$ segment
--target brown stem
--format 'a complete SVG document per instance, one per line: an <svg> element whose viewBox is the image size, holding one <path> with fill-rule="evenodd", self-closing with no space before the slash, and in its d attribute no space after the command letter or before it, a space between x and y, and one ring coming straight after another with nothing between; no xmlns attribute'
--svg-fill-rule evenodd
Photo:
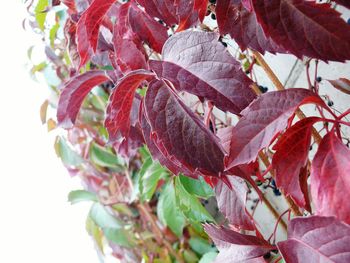
<svg viewBox="0 0 350 263"><path fill-rule="evenodd" d="M144 215L149 223L150 223L151 227L156 239L159 244L163 243L170 253L171 254L176 258L177 262L181 263L185 263L181 256L177 253L176 252L168 241L164 238L161 230L150 212L151 209L147 203L143 203L145 204L139 204L137 205L139 209Z"/></svg>
<svg viewBox="0 0 350 263"><path fill-rule="evenodd" d="M267 63L259 52L252 50L251 51L259 64L263 69L272 82L276 88L276 89L280 91L285 90L284 86L283 85L280 81ZM314 139L317 144L320 144L322 138L315 128L312 129L312 134ZM299 109L297 109L296 114L300 119L302 119L306 118L305 114Z"/></svg>

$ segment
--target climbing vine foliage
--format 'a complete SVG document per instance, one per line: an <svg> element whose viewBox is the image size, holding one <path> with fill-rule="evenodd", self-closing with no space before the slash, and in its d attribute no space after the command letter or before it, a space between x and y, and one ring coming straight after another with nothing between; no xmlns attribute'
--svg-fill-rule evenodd
<svg viewBox="0 0 350 263"><path fill-rule="evenodd" d="M329 88L350 99L350 81L346 78L324 80L316 75L319 63L332 61L344 63L350 59L350 26L339 13L350 7L347 0L336 0L323 3L311 0L145 0L39 0L34 7L29 2L28 9L32 16L28 24L44 39L47 61L33 66L32 73L43 72L54 95L41 108L42 121L51 129L65 129L66 133L57 137L55 148L71 175L80 177L85 188L69 193L70 202L88 201L92 203L86 226L101 256L110 252L122 262L289 262L350 262L350 162L348 109L343 112L338 111L328 96L320 92L321 82L327 82ZM304 87L284 87L262 56L267 52L274 55L287 54L305 62L309 86ZM272 81L269 89L260 85L255 70L262 72ZM56 109L57 115L51 118L45 115L49 104ZM306 117L299 107L315 109Z"/></svg>

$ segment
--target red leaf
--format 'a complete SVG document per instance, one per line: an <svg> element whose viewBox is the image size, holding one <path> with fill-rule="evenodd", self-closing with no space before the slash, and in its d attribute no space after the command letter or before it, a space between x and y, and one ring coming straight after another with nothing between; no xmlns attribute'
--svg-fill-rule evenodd
<svg viewBox="0 0 350 263"><path fill-rule="evenodd" d="M256 159L260 150L268 146L276 135L286 128L288 120L299 106L308 103L316 103L324 106L324 103L318 95L306 89L287 89L289 90L271 92L264 94L251 103L248 108L241 112L243 116L238 123L232 130L230 153L226 161L227 170L228 169L240 164L250 163Z"/></svg>
<svg viewBox="0 0 350 263"><path fill-rule="evenodd" d="M273 42L270 38L267 38L262 28L257 21L255 13L247 11L247 9L243 5L245 4L240 0L217 0L216 11L217 20L221 35L229 34L235 40L242 50L249 48L256 50L262 53L268 51L272 53L279 52L283 52L284 50Z"/></svg>
<svg viewBox="0 0 350 263"><path fill-rule="evenodd" d="M165 22L168 26L172 26L176 24L179 24L177 31L181 31L196 25L204 19L207 9L208 0L137 0L137 2L145 8L145 10L150 16L158 18Z"/></svg>
<svg viewBox="0 0 350 263"><path fill-rule="evenodd" d="M75 1L73 0L61 0L62 3L66 5L71 12L75 13L76 11Z"/></svg>
<svg viewBox="0 0 350 263"><path fill-rule="evenodd" d="M310 262L328 262L341 263L350 262L350 227L332 217L311 216L306 218L301 217L292 219L288 227L288 238L286 241L280 242L277 245L286 263L287 262L299 263Z"/></svg>
<svg viewBox="0 0 350 263"><path fill-rule="evenodd" d="M60 125L66 128L72 127L75 122L77 116L82 103L87 94L96 86L108 80L109 80L104 71L97 70L95 71L89 71L81 75L76 76L69 80L65 85L59 99L57 113L57 119Z"/></svg>
<svg viewBox="0 0 350 263"><path fill-rule="evenodd" d="M136 35L131 29L128 18L130 4L128 3L121 6L117 11L116 17L117 17L114 28L113 36L114 52L114 58L121 72L127 72L132 71L138 69L148 69L146 55L144 49L140 40Z"/></svg>
<svg viewBox="0 0 350 263"><path fill-rule="evenodd" d="M255 236L241 234L228 228L220 227L208 224L204 224L204 228L208 235L213 240L219 251L219 253L216 258L215 262L226 262L230 263L247 262L255 262L248 260L253 260L262 256L274 248L266 241Z"/></svg>
<svg viewBox="0 0 350 263"><path fill-rule="evenodd" d="M162 25L149 16L135 5L131 4L129 12L129 22L131 27L135 34L137 34L141 40L145 42L156 52L160 53L164 44L168 37L167 28Z"/></svg>
<svg viewBox="0 0 350 263"><path fill-rule="evenodd" d="M150 84L145 97L145 113L151 127L151 135L158 148L163 154L167 158L178 166L190 170L195 176L199 175L220 176L224 169L223 164L224 153L216 137L205 127L203 123L163 82L157 81Z"/></svg>
<svg viewBox="0 0 350 263"><path fill-rule="evenodd" d="M94 51L96 51L99 32L99 29L103 19L108 10L109 10L116 0L94 0L87 10L83 14L80 18L77 24L77 33L78 51L81 59L80 63L79 68L86 64L89 59L91 55L90 47Z"/></svg>
<svg viewBox="0 0 350 263"><path fill-rule="evenodd" d="M219 209L228 220L230 224L231 224L238 228L249 230L255 230L252 220L252 217L248 213L245 206L246 202L246 198L248 190L246 183L242 179L235 176L227 176L228 179L233 189L229 189L222 181L219 181L215 188L215 193Z"/></svg>
<svg viewBox="0 0 350 263"><path fill-rule="evenodd" d="M335 88L347 94L350 94L350 80L345 78L341 78L337 80L328 80Z"/></svg>
<svg viewBox="0 0 350 263"><path fill-rule="evenodd" d="M340 13L336 11L328 4L317 4L311 1L299 0L252 0L253 6L258 20L267 35L271 37L277 44L281 45L288 51L300 58L306 56L323 60L344 61L350 58L350 26L340 17Z"/></svg>
<svg viewBox="0 0 350 263"><path fill-rule="evenodd" d="M129 134L130 126L130 115L134 99L136 89L140 86L142 82L153 77L155 75L149 71L143 70L137 70L130 73L121 79L113 91L111 95L110 100L107 107L105 123L105 127L107 128L109 135L109 141L113 142L117 140L120 134L123 138L127 138Z"/></svg>
<svg viewBox="0 0 350 263"><path fill-rule="evenodd" d="M165 157L161 151L160 151L151 137L151 128L144 114L145 113L141 113L141 123L142 131L144 136L145 142L152 156L153 160L158 160L161 165L167 167L173 174L178 175L180 172L187 176L191 176L193 174L184 167L179 166L174 163L169 159Z"/></svg>
<svg viewBox="0 0 350 263"><path fill-rule="evenodd" d="M333 132L329 132L323 139L316 154L312 163L311 176L311 191L317 214L325 216L335 216L339 219L349 224L350 224L350 207L349 203L350 197L350 151Z"/></svg>
<svg viewBox="0 0 350 263"><path fill-rule="evenodd" d="M193 31L187 31L176 34L165 43L162 54L163 61L150 61L150 66L158 75L171 81L177 90L184 90L200 97L203 97L210 101L219 108L225 111L227 110L238 115L256 96L250 86L253 82L241 71L240 65L225 49L223 45L218 42L218 35L214 33L199 32Z"/></svg>
<svg viewBox="0 0 350 263"><path fill-rule="evenodd" d="M284 193L288 196L290 195L296 202L298 206L306 208L307 204L307 196L305 197L300 184L300 177L302 169L307 165L309 149L311 142L311 131L314 123L318 121L322 121L322 119L315 117L309 117L298 122L286 131L278 141L274 148L276 151L272 160L272 165L276 172L276 178L275 178L277 187L284 190Z"/></svg>

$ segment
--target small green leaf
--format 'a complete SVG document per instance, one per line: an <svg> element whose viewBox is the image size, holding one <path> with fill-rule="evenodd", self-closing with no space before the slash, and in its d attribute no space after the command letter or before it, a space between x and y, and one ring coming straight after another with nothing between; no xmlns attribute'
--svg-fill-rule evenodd
<svg viewBox="0 0 350 263"><path fill-rule="evenodd" d="M97 144L93 141L90 146L89 156L91 161L96 165L98 166L110 168L117 168L122 169L122 165L121 160L119 160L117 156L110 150Z"/></svg>
<svg viewBox="0 0 350 263"><path fill-rule="evenodd" d="M214 191L213 190L205 181L202 177L199 177L199 179L194 179L186 176L180 175L180 180L182 184L188 193L193 194L201 198L207 199L208 198L215 195Z"/></svg>
<svg viewBox="0 0 350 263"><path fill-rule="evenodd" d="M200 260L199 263L212 263L214 261L218 254L217 252L209 252L205 254L204 254Z"/></svg>
<svg viewBox="0 0 350 263"><path fill-rule="evenodd" d="M208 221L211 222L216 222L213 218L209 213L201 204L197 197L194 196L188 193L182 184L180 180L180 177L175 177L175 189L177 205L181 208L180 209L189 220L193 223L199 223Z"/></svg>
<svg viewBox="0 0 350 263"><path fill-rule="evenodd" d="M35 16L37 23L39 27L42 31L44 30L44 26L47 14L47 9L49 2L48 0L39 0L37 4L34 13L35 11Z"/></svg>
<svg viewBox="0 0 350 263"><path fill-rule="evenodd" d="M60 26L57 22L50 30L49 37L50 41L50 45L53 49L54 47L54 43L56 36L58 30Z"/></svg>
<svg viewBox="0 0 350 263"><path fill-rule="evenodd" d="M94 203L90 210L90 211L89 215L94 222L100 227L104 229L105 228L113 228L118 229L122 227L122 222L113 216L108 212L104 206L99 203Z"/></svg>
<svg viewBox="0 0 350 263"><path fill-rule="evenodd" d="M106 228L104 228L103 231L106 238L116 244L123 247L132 248L135 244L135 242L133 238L132 239L133 233L124 229Z"/></svg>
<svg viewBox="0 0 350 263"><path fill-rule="evenodd" d="M162 223L170 228L178 237L182 236L184 226L185 226L186 222L185 218L183 214L176 205L176 199L174 187L172 182L169 182L165 187L162 192L159 198L157 206L157 213L158 217Z"/></svg>
<svg viewBox="0 0 350 263"><path fill-rule="evenodd" d="M161 166L158 162L153 162L151 158L148 158L145 162L143 166L140 171L141 175L139 183L139 188L141 196L141 201L146 201L146 202L150 201L157 187L159 180L167 175L167 173L166 169Z"/></svg>
<svg viewBox="0 0 350 263"><path fill-rule="evenodd" d="M196 254L193 252L189 250L185 250L183 254L184 256L185 262L188 263L195 263L199 261L199 260Z"/></svg>
<svg viewBox="0 0 350 263"><path fill-rule="evenodd" d="M198 237L191 237L189 241L190 247L197 253L201 255L202 255L210 251L216 252L216 248L211 246L212 245L208 243L208 241L202 238Z"/></svg>
<svg viewBox="0 0 350 263"><path fill-rule="evenodd" d="M89 216L88 215L86 222L86 228L87 232L91 235L95 242L98 248L102 253L102 254L104 253L103 248L103 234L101 230Z"/></svg>
<svg viewBox="0 0 350 263"><path fill-rule="evenodd" d="M83 160L67 143L63 137L57 137L55 143L55 147L56 153L61 159L63 163L67 166L73 166L75 167L80 165L83 161Z"/></svg>
<svg viewBox="0 0 350 263"><path fill-rule="evenodd" d="M72 203L70 204L75 204L84 201L90 201L97 202L98 200L95 194L84 190L74 190L76 191L71 191L68 196L68 201Z"/></svg>

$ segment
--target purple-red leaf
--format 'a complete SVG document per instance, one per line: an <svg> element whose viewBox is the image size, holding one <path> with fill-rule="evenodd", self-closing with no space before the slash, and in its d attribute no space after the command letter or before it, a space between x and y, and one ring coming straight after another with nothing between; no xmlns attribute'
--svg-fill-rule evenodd
<svg viewBox="0 0 350 263"><path fill-rule="evenodd" d="M162 25L149 16L135 5L131 4L129 12L129 22L131 27L135 34L137 34L141 40L148 44L153 50L159 53L161 52L164 44L167 39L168 39L167 28Z"/></svg>
<svg viewBox="0 0 350 263"><path fill-rule="evenodd" d="M299 263L310 262L328 262L341 263L350 262L350 227L332 217L311 216L306 218L301 217L292 219L288 227L288 238L286 241L280 242L277 245L286 263L287 262Z"/></svg>
<svg viewBox="0 0 350 263"><path fill-rule="evenodd" d="M213 102L214 105L223 110L238 114L249 105L249 104L256 96L250 86L253 82L241 71L240 65L228 52L221 43L218 42L218 35L214 33L187 31L176 34L165 43L162 54L163 61L150 61L151 68L160 76L171 81L177 90L184 90L198 96Z"/></svg>
<svg viewBox="0 0 350 263"><path fill-rule="evenodd" d="M277 44L283 46L283 48L300 58L304 56L320 59L326 61L344 61L350 59L350 26L340 17L340 13L336 11L328 4L318 4L313 1L297 0L252 0L253 8L259 22L263 28L266 35L271 37Z"/></svg>
<svg viewBox="0 0 350 263"><path fill-rule="evenodd" d="M113 142L117 140L120 134L123 138L127 138L129 133L130 127L130 115L134 99L136 89L140 86L142 82L155 76L154 74L148 71L144 70L137 70L130 73L124 77L119 81L112 94L109 103L107 107L105 125L108 131L109 135L109 141Z"/></svg>
<svg viewBox="0 0 350 263"><path fill-rule="evenodd" d="M116 0L94 0L87 10L83 14L80 18L77 25L77 33L78 51L81 59L79 67L82 67L89 60L91 53L90 47L94 51L96 51L100 26L104 17L108 10L109 10Z"/></svg>
<svg viewBox="0 0 350 263"><path fill-rule="evenodd" d="M328 80L335 88L343 92L343 93L350 94L350 80L345 78L339 78L341 79L333 80Z"/></svg>
<svg viewBox="0 0 350 263"><path fill-rule="evenodd" d="M288 196L290 195L300 207L305 207L310 205L306 203L308 199L304 194L301 187L300 181L302 173L303 169L307 164L311 140L311 132L314 123L323 119L315 117L309 117L298 122L287 130L278 141L274 147L275 153L272 160L272 167L276 170L275 178L277 187L284 190L284 193Z"/></svg>
<svg viewBox="0 0 350 263"><path fill-rule="evenodd" d="M350 198L350 151L335 134L334 132L329 132L323 139L316 154L312 163L311 176L311 191L317 214L325 216L334 216L350 225L350 206L349 202Z"/></svg>
<svg viewBox="0 0 350 263"><path fill-rule="evenodd" d="M58 104L57 115L57 119L60 125L66 128L72 127L75 122L77 116L82 103L87 94L97 85L109 80L104 71L97 70L95 71L89 71L81 75L74 77L66 83L60 96Z"/></svg>
<svg viewBox="0 0 350 263"><path fill-rule="evenodd" d="M264 94L251 103L248 108L241 112L243 116L238 123L232 130L230 153L226 161L227 170L228 169L240 164L250 163L256 159L260 150L268 146L276 135L286 128L289 118L293 115L297 108L303 104L310 103L316 103L324 106L324 103L318 95L306 89L287 89L289 90L271 92Z"/></svg>
<svg viewBox="0 0 350 263"><path fill-rule="evenodd" d="M159 18L169 26L177 24L179 25L177 31L181 31L193 26L203 21L207 10L207 6L208 0L137 0L138 3L144 7L146 12L151 16Z"/></svg>
<svg viewBox="0 0 350 263"><path fill-rule="evenodd" d="M234 176L227 176L228 179L233 189L229 189L221 180L215 187L215 193L219 209L224 216L228 219L228 222L238 228L249 230L254 230L254 226L252 221L252 217L248 213L245 206L246 202L246 198L248 190L246 183L241 178Z"/></svg>
<svg viewBox="0 0 350 263"><path fill-rule="evenodd" d="M128 3L123 5L118 9L116 14L117 18L115 24L113 32L114 56L115 61L119 68L123 72L127 72L132 71L138 69L147 69L147 61L145 52L141 42L134 32L132 32L129 22L129 14L130 4Z"/></svg>
<svg viewBox="0 0 350 263"><path fill-rule="evenodd" d="M203 123L181 100L170 88L160 81L156 81L151 83L147 91L145 99L145 113L151 127L151 136L158 148L163 154L167 158L178 166L183 167L196 175L220 176L224 168L223 164L224 152L219 143L217 138L205 127Z"/></svg>
<svg viewBox="0 0 350 263"><path fill-rule="evenodd" d="M219 251L219 253L216 258L215 262L223 262L232 263L245 262L249 262L262 256L274 248L266 241L255 236L241 234L233 230L222 227L215 226L210 224L205 224L204 227L205 231L214 242Z"/></svg>
<svg viewBox="0 0 350 263"><path fill-rule="evenodd" d="M249 48L256 50L262 53L268 51L272 53L279 52L283 52L284 50L276 44L269 38L265 34L262 28L258 22L256 16L254 12L250 12L242 5L249 3L250 5L250 1L232 0L217 0L216 11L217 20L221 35L229 34L235 40L242 50Z"/></svg>

